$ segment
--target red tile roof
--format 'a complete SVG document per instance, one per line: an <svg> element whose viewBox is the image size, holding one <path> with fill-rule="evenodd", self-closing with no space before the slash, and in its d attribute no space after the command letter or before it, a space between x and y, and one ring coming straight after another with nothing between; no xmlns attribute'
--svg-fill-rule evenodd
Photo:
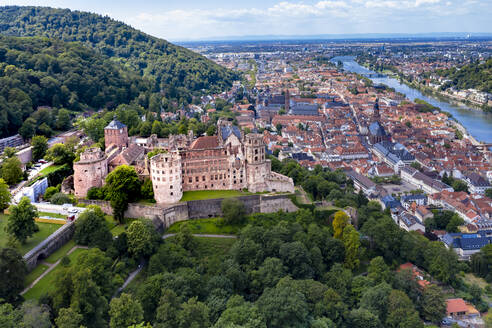
<svg viewBox="0 0 492 328"><path fill-rule="evenodd" d="M450 315L454 313L465 312L465 314L468 310L468 308L465 302L462 298L457 298L455 299L450 299L446 300L447 310L447 314Z"/></svg>
<svg viewBox="0 0 492 328"><path fill-rule="evenodd" d="M216 148L220 145L219 144L217 136L203 136L198 138L191 144L190 148L193 149L199 149Z"/></svg>

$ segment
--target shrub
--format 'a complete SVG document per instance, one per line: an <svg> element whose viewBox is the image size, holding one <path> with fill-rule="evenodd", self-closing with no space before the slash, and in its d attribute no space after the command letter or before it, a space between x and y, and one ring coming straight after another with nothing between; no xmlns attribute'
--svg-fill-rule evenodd
<svg viewBox="0 0 492 328"><path fill-rule="evenodd" d="M66 204L68 203L73 204L73 200L67 195L63 193L59 192L58 192L51 196L50 201L52 204L61 205Z"/></svg>
<svg viewBox="0 0 492 328"><path fill-rule="evenodd" d="M50 200L53 195L59 192L60 192L60 186L55 186L57 187L51 186L53 187L48 187L45 192L43 196L44 200Z"/></svg>

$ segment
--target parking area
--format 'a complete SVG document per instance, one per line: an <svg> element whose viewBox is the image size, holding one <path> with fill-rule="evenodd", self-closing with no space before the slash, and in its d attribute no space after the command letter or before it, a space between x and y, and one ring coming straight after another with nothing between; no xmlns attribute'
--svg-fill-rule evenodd
<svg viewBox="0 0 492 328"><path fill-rule="evenodd" d="M418 189L417 187L407 182L401 180L401 184L397 185L398 184L386 184L381 186L390 194L400 194L409 193L410 191Z"/></svg>

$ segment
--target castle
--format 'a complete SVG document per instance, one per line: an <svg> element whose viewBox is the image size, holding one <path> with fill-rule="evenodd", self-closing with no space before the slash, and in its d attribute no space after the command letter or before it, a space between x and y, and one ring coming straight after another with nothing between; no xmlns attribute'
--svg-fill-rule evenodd
<svg viewBox="0 0 492 328"><path fill-rule="evenodd" d="M195 139L192 134L158 138L154 135L148 138L128 138L126 126L114 119L105 129L106 153L97 148L88 149L81 156L80 161L74 163L74 188L76 197L85 197L90 187L101 187L108 172L121 164L134 165L142 178L149 177L152 182L156 203L167 204L178 202L185 191L200 190L238 190L247 189L252 192L274 191L283 192L294 192L294 185L292 179L271 171L271 162L266 157L266 149L262 135L251 133L244 136L239 129L230 122L223 120L218 121L218 134L213 136L201 136ZM143 154L156 149L161 149L165 151L148 159Z"/></svg>

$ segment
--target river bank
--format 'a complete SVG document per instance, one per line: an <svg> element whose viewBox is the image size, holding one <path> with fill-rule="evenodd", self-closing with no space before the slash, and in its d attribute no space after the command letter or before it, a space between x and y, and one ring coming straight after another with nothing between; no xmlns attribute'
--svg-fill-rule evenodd
<svg viewBox="0 0 492 328"><path fill-rule="evenodd" d="M434 106L439 108L444 112L450 113L453 117L463 128L467 130L467 134L471 136L476 140L488 143L492 143L492 114L478 110L474 110L467 106L462 104L457 104L451 103L434 95L427 95L415 87L397 79L390 77L370 78L374 83L384 84L405 95L409 100L414 101L418 98L423 100ZM355 61L355 57L351 56L341 56L332 58L332 62L336 62L341 61L343 65L344 70L355 73L362 74L369 74L376 73L362 66Z"/></svg>

